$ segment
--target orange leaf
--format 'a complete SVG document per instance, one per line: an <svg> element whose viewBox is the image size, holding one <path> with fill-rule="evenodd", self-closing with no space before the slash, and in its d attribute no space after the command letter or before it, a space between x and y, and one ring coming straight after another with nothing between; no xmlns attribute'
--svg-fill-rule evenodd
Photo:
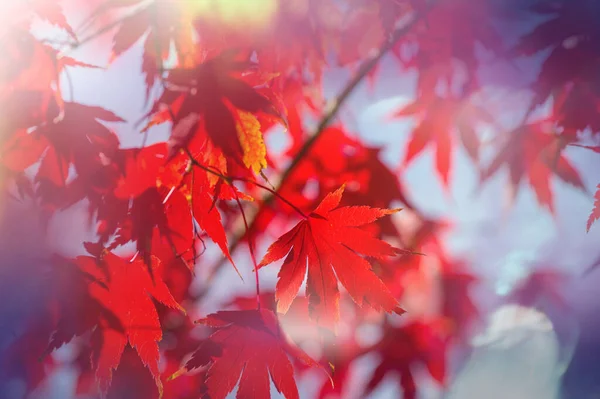
<svg viewBox="0 0 600 399"><path fill-rule="evenodd" d="M248 112L238 111L236 127L243 152L243 158L242 158L244 165L258 174L261 170L267 166L266 158L267 150L262 136L260 124L258 120L253 114Z"/></svg>

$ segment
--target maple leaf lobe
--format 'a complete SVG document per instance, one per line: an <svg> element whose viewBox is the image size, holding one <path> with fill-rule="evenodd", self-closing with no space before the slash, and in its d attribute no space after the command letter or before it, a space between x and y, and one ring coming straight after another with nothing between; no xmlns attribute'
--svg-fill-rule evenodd
<svg viewBox="0 0 600 399"><path fill-rule="evenodd" d="M587 231L589 232L593 224L599 219L600 219L600 183L597 187L597 190L594 197L595 199L594 203L594 207L591 212L588 219L587 224Z"/></svg>

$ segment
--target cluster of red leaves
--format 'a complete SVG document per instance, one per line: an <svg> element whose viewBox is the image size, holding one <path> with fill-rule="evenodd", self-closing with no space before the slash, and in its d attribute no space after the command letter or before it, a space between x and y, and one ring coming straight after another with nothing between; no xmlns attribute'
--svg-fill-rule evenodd
<svg viewBox="0 0 600 399"><path fill-rule="evenodd" d="M299 397L294 371L331 364L333 387L327 378L319 394L341 394L356 359L369 352L382 357L365 388L365 396L391 371L397 372L406 399L418 396L413 368L421 364L440 385L446 383L446 353L451 344L464 342L479 313L468 291L477 280L464 263L446 253L440 237L446 224L423 217L406 195L397 175L380 158L381 148L368 147L339 123L311 133L303 122L306 116L331 120L321 91L323 73L333 64L356 71L381 48L389 48L405 69L418 70L416 98L393 116L415 118L404 161L405 167L429 145L435 147L437 171L444 185L449 187L456 138L480 170L483 182L506 165L513 187L527 177L541 205L553 212L552 175L583 190L582 178L562 152L567 144L583 145L576 134L587 127L598 136L597 49L597 32L581 21L592 15L581 2L559 1L533 7L533 12L554 16L523 37L509 56L531 55L553 45L535 85L534 107L552 99L551 115L543 121L527 121L515 128L489 164L481 167L479 125L495 126L494 116L471 100L480 88L478 46L499 54L505 49L490 21L492 9L488 2L399 0L265 0L256 16L222 6L202 6L210 2L110 0L94 11L87 23L109 19L113 27L111 62L142 41L146 98L158 84L161 93L145 116L144 134L151 134L156 125L169 124L169 140L140 148L123 148L111 124L125 122L118 112L65 100L59 87L71 67L96 67L74 59L29 31L38 18L62 30L76 43L78 39L57 0L37 0L16 11L24 16L3 31L4 58L0 62L0 105L8 117L0 122L0 165L3 175L2 188L33 200L44 210L46 222L59 211L84 202L96 240L82 244L88 255L71 258L56 255L52 260L46 313L8 350L7 364L12 362L32 392L57 364L49 353L69 343L79 350L73 362L79 369L77 393L112 397L224 398L238 385L237 398L269 397L270 380L286 398ZM184 309L202 301L188 289L208 237L240 275L229 248L228 233L234 234L240 217L246 228L236 238L247 238L257 277L261 269L284 258L273 294L233 301L238 310L219 311L197 321L215 330L210 336L198 336ZM377 324L383 336L374 344L363 348L352 336L338 342L326 339L337 332L340 323L352 331L365 321ZM314 361L296 345L285 330L294 324L310 328L323 345L322 357ZM280 159L272 155L264 137L284 127L290 144ZM417 215L418 225L407 233L393 217L398 203ZM269 239L267 232L277 237L259 263L254 261L253 241ZM274 190L258 181L266 168L285 177ZM387 42L412 12L419 16L393 44ZM552 275L542 273L531 278L550 290L554 292ZM587 228L600 216L600 185ZM374 82L378 65L360 73ZM340 316L349 302L354 315L347 319ZM249 225L246 217L249 206L258 209ZM435 289L441 295L435 300L422 300ZM296 297L306 278L306 297ZM264 189L274 193L270 200L261 200ZM520 300L539 288L525 288ZM175 67L164 67L176 55ZM133 384L141 388L133 394L128 391ZM298 223L283 234L290 221Z"/></svg>
<svg viewBox="0 0 600 399"><path fill-rule="evenodd" d="M543 62L541 70L532 88L536 94L531 107L539 105L551 100L552 107L550 121L550 136L554 138L554 142L547 141L542 151L554 153L550 170L560 178L581 188L582 184L577 171L570 167L560 153L567 145L579 142L582 131L589 130L593 139L597 139L600 131L598 115L600 95L598 89L600 81L595 71L600 59L597 45L600 39L597 31L588 22L598 9L597 5L592 2L580 1L572 2L560 0L528 6L526 12L532 12L545 18L545 22L541 23L529 33L520 38L519 42L511 52L513 56L532 56L541 51L551 48L551 52ZM538 183L534 185L540 202L552 209L551 192L547 184L549 172L537 167L533 179ZM587 223L588 230L599 215L598 207L596 203ZM597 146L583 146L599 152ZM548 156L539 153L546 163ZM597 191L596 198L600 195Z"/></svg>

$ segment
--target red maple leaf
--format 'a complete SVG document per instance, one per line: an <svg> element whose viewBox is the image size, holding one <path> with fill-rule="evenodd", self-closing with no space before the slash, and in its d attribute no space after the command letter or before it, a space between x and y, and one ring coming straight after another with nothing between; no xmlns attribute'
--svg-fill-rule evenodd
<svg viewBox="0 0 600 399"><path fill-rule="evenodd" d="M219 208L223 208L223 201L240 200L253 201L253 198L241 192L233 185L223 180L221 176L226 173L222 169L229 170L234 169L227 161L219 150L209 145L209 142L204 142L202 146L196 149L194 143L190 143L190 153L194 154L194 161L207 168L194 167L188 171L181 181L181 190L185 195L190 205L193 216L199 226L213 242L217 244L225 256L237 271L237 269L229 251L225 229Z"/></svg>
<svg viewBox="0 0 600 399"><path fill-rule="evenodd" d="M0 375L3 381L11 379L23 381L25 390L23 394L28 395L41 385L58 364L51 356L43 356L48 346L48 336L44 334L46 325L42 325L34 324L22 335L3 350L0 360Z"/></svg>
<svg viewBox="0 0 600 399"><path fill-rule="evenodd" d="M103 229L107 230L100 237L107 237L116 231L117 235L108 248L112 249L131 241L135 241L139 252L146 262L150 261L155 230L159 232L158 243L162 240L171 248L172 252L191 268L188 262L194 262L193 250L194 240L193 221L188 202L184 194L179 188L186 172L187 162L186 157L179 157L167 163L167 147L165 143L159 143L148 147L120 150L115 157L115 162L122 171L114 183L114 191L103 198L98 211L98 219L104 222Z"/></svg>
<svg viewBox="0 0 600 399"><path fill-rule="evenodd" d="M26 89L28 90L11 90L1 95L0 100L0 105L4 109L5 117L2 122L2 140L4 157L12 155L9 150L14 146L16 140L24 140L19 137L26 135L28 129L42 124L48 120L52 120L58 113L57 107L52 107L55 109L49 109L50 102L47 95L42 91ZM20 155L24 155L31 152L39 159L39 151L31 150L28 151L24 149L22 154L13 156L18 160ZM35 159L29 163L22 162L24 165L21 170L30 165L38 159Z"/></svg>
<svg viewBox="0 0 600 399"><path fill-rule="evenodd" d="M321 114L320 104L325 103L320 93L313 90L307 90L305 78L294 75L283 75L274 79L269 86L271 90L266 94L272 97L280 97L283 104L279 105L283 112L280 114L286 116L286 123L287 131L291 141L285 152L288 155L293 156L302 146L308 135L303 126L302 121L302 117L306 114L313 116L317 116ZM275 105L280 101L274 101Z"/></svg>
<svg viewBox="0 0 600 399"><path fill-rule="evenodd" d="M357 186L364 189L369 185L369 171L365 154L367 150L361 142L351 137L339 126L332 126L323 131L309 151L300 161L292 173L283 182L280 190L282 195L301 209L308 211L312 209L330 192L336 189L346 181L349 187L348 191ZM298 148L292 147L288 153L289 157L295 157ZM282 208L280 212L293 212L286 208ZM308 189L312 184L316 189Z"/></svg>
<svg viewBox="0 0 600 399"><path fill-rule="evenodd" d="M539 24L530 32L522 36L511 52L515 57L532 56L544 50L551 49L550 53L544 61L536 80L532 87L535 93L534 105L543 104L549 97L553 97L553 112L558 122L564 129L562 136L574 136L579 131L590 127L594 136L600 132L600 119L598 110L600 109L600 94L596 72L600 61L600 57L597 49L600 38L593 24L595 9L595 3L579 2L554 1L532 4L527 11L536 13L545 20Z"/></svg>
<svg viewBox="0 0 600 399"><path fill-rule="evenodd" d="M199 226L210 237L213 242L217 244L227 259L236 267L229 251L226 233L221 220L221 215L216 205L216 200L226 195L225 191L221 192L216 186L211 187L206 174L196 169L184 181L190 185L188 197L190 202L193 215Z"/></svg>
<svg viewBox="0 0 600 399"><path fill-rule="evenodd" d="M360 184L354 185L354 190L347 190L344 200L344 204L351 205L358 205L367 203L374 207L387 208L391 207L396 201L400 201L406 209L414 209L414 205L406 194L403 184L397 173L395 173L380 159L381 148L364 147L364 148L348 160L347 170L349 175L355 175ZM388 218L384 218L377 221L381 229L381 234L393 236L397 234L397 230L392 220Z"/></svg>
<svg viewBox="0 0 600 399"><path fill-rule="evenodd" d="M308 298L304 296L296 298L286 314L277 314L278 319L281 326L293 341L299 344L309 341L316 342L323 342L323 338L334 338L330 335L325 337L322 331L318 330L318 325L310 318L308 308ZM239 310L249 310L256 309L257 305L257 299L255 294L254 296L236 297L228 304ZM277 313L277 303L274 290L266 292L262 291L259 297L262 309L267 309ZM311 368L299 362L294 362L294 365L298 367L298 371L302 372ZM346 316L350 317L349 312L341 314L342 319Z"/></svg>
<svg viewBox="0 0 600 399"><path fill-rule="evenodd" d="M17 173L23 171L40 160L41 153L42 155L47 147L47 141L42 137L37 137L36 135L28 133L26 129L20 129L13 132L13 135L3 144L1 152L2 154L2 163L10 170Z"/></svg>
<svg viewBox="0 0 600 399"><path fill-rule="evenodd" d="M149 188L133 200L127 216L120 224L118 235L109 248L113 249L130 241L136 242L137 249L146 264L150 267L153 235L155 230L159 233L160 237L170 246L174 254L184 260L190 269L193 267L193 255L194 235L192 215L187 200L181 191L175 190L171 191L161 188Z"/></svg>
<svg viewBox="0 0 600 399"><path fill-rule="evenodd" d="M450 2L442 2L431 7L427 6L424 1L418 0L415 8L426 15L414 26L409 34L397 43L395 50L396 56L408 67L415 67L419 73L417 86L419 93L433 93L438 82L442 82L451 87L455 87L460 73L466 72L468 77L464 85L465 90L472 90L477 84L477 69L481 61L477 55L476 48L480 45L491 51L498 51L503 47L501 37L489 23L491 10L489 3L479 3L475 4L467 0L454 0ZM404 51L408 45L417 45L417 51Z"/></svg>
<svg viewBox="0 0 600 399"><path fill-rule="evenodd" d="M196 134L207 134L213 144L222 150L224 154L242 165L243 151L236 126L235 109L253 113L261 111L265 112L276 113L272 107L269 100L241 79L241 73L249 69L251 63L237 60L235 55L229 52L207 60L193 69L176 69L170 72L165 81L166 88L150 113L157 116L149 124L154 124L172 119L173 127L169 143L169 159L181 148L185 147ZM208 91L211 96L205 96Z"/></svg>
<svg viewBox="0 0 600 399"><path fill-rule="evenodd" d="M27 28L9 27L7 34L1 38L2 45L6 50L6 56L0 62L0 69L4 72L0 78L0 101L3 108L7 111L5 119L10 121L14 119L25 123L24 128L37 126L42 122L51 123L63 110L63 100L61 90L61 75L69 70L66 68L76 66L92 68L98 67L84 63L68 56L59 56L58 50L37 40ZM24 115L18 112L9 112L19 105L13 104L15 91L28 92L29 102L19 104L29 111ZM36 117L30 119L24 117L25 115Z"/></svg>
<svg viewBox="0 0 600 399"><path fill-rule="evenodd" d="M122 332L102 322L93 333L94 353L92 358L96 371L96 376L101 392L106 393L111 382L113 372L118 366L125 347L129 344L137 353L142 362L150 371L160 392L162 388L158 366L159 351L157 342L162 339L162 331L157 312L152 298L166 306L184 311L174 299L165 283L160 278L160 273L155 273L153 282L145 264L139 260L127 261L109 252L104 251L96 257L80 256L76 260L81 270L97 278L103 284L89 284L90 295L112 312L119 320L123 327ZM156 258L152 263L155 270L160 268L160 262ZM97 245L88 245L89 249L96 253Z"/></svg>
<svg viewBox="0 0 600 399"><path fill-rule="evenodd" d="M539 104L544 102L550 94L562 92L567 82L576 82L595 81L593 70L600 60L595 45L598 40L598 34L590 24L593 19L594 5L581 3L554 1L556 2L541 3L530 6L530 10L545 17L545 21L539 24L530 32L520 37L519 41L510 52L517 56L530 56L545 49L552 48L551 52L545 60L534 88L537 95L534 103Z"/></svg>
<svg viewBox="0 0 600 399"><path fill-rule="evenodd" d="M598 185L597 188L595 195L594 207L588 219L587 224L587 231L589 232L590 229L595 221L597 221L600 217L600 185Z"/></svg>
<svg viewBox="0 0 600 399"><path fill-rule="evenodd" d="M163 339L165 343L170 342L176 342L178 345L165 345L160 349L164 349L161 355L165 366L162 370L163 377L172 375L180 370L182 364L189 359L189 355L194 352L205 339L205 335L199 336L193 331L195 327L194 322L186 315L169 308L164 308L160 315L163 328ZM198 393L204 385L204 378L205 370L198 370L198 373L191 373L180 376L174 381L169 381L164 387L163 399L198 399ZM189 289L190 274L187 270L180 268L185 274L187 283L181 284L181 288ZM175 294L173 281L171 279L171 284L167 283L172 292ZM171 271L165 270L166 272L171 273Z"/></svg>
<svg viewBox="0 0 600 399"><path fill-rule="evenodd" d="M269 247L265 256L258 266L263 267L286 256L280 271L276 288L277 310L281 313L286 313L297 294L308 270L307 293L311 318L321 325L334 329L339 317L339 293L337 279L341 282L355 302L360 306L369 305L375 309L390 312L403 313L396 300L378 276L374 274L368 261L359 254L378 258L394 255L402 251L374 237L360 227L369 224L382 217L399 211L360 206L356 207L338 207L344 190L343 186L336 191L327 195L311 214L282 236Z"/></svg>
<svg viewBox="0 0 600 399"><path fill-rule="evenodd" d="M462 262L447 258L440 253L440 259L442 263L442 267L440 273L440 289L442 297L441 315L445 317L451 324L451 334L453 338L457 338L463 342L467 342L469 330L475 321L479 320L480 313L470 294L470 290L473 285L478 283L480 279L475 275L467 271Z"/></svg>
<svg viewBox="0 0 600 399"><path fill-rule="evenodd" d="M27 155L27 161L36 160L43 156L36 180L47 180L57 187L65 187L70 173L69 167L74 166L78 176L89 177L103 166L103 156L111 155L117 150L119 143L117 136L99 121L118 122L124 122L121 118L103 108L86 106L75 103L64 103L64 115L60 120L43 125L32 132L19 135L17 140L5 151L16 151L21 152L23 147L37 152ZM31 166L22 164L21 167ZM12 158L18 161L13 154Z"/></svg>
<svg viewBox="0 0 600 399"><path fill-rule="evenodd" d="M202 398L223 399L232 391L239 380L238 398L270 398L269 374L277 390L287 399L299 398L297 387L294 378L294 369L287 355L311 366L319 365L288 339L281 329L274 313L269 310L243 310L241 311L220 311L196 322L217 329L198 349L180 372L176 373L173 377L186 371L208 366L205 378L205 389Z"/></svg>
<svg viewBox="0 0 600 399"><path fill-rule="evenodd" d="M254 36L255 40L250 44L250 48L256 48L257 57L261 65L269 71L283 71L301 76L317 90L321 90L321 85L323 66L328 63L327 56L333 39L339 31L343 15L339 2L331 0L308 0L299 7L300 3L280 2L276 17L266 26L268 34L261 34Z"/></svg>
<svg viewBox="0 0 600 399"><path fill-rule="evenodd" d="M553 115L557 122L563 129L560 136L570 141L575 141L577 138L577 133L589 128L591 131L592 135L598 135L600 131L600 120L599 116L600 104L600 90L597 89L598 83L593 80L578 79L574 84L570 82L566 84L561 88L557 88L554 92L553 104L552 109Z"/></svg>
<svg viewBox="0 0 600 399"><path fill-rule="evenodd" d="M155 384L145 365L136 351L129 347L125 347L120 358L118 366L114 372L110 387L106 393L105 399L118 399L126 397L130 399L162 399L161 392L157 392Z"/></svg>
<svg viewBox="0 0 600 399"><path fill-rule="evenodd" d="M377 7L373 2L369 2L369 6L355 7L350 13L344 26L340 39L338 62L343 65L364 59L371 52L379 47L385 38L385 33L380 20L380 13L383 7Z"/></svg>
<svg viewBox="0 0 600 399"><path fill-rule="evenodd" d="M47 21L51 24L56 26L66 31L73 39L77 40L75 33L72 28L68 23L63 13L63 7L59 4L59 0L36 0L32 6L38 16L42 19Z"/></svg>
<svg viewBox="0 0 600 399"><path fill-rule="evenodd" d="M115 183L114 195L118 198L123 199L136 198L149 189L159 187L160 177L160 170L163 169L166 163L167 149L166 143L159 143L145 147L121 150L116 159L116 163L121 164L122 174Z"/></svg>
<svg viewBox="0 0 600 399"><path fill-rule="evenodd" d="M416 321L401 327L386 326L383 337L380 342L373 347L381 357L381 361L374 371L366 387L365 396L374 390L390 372L396 372L399 378L404 399L417 399L417 387L413 374L413 368L417 364L425 367L433 379L444 385L446 378L446 344L444 338L444 333L436 321L431 322Z"/></svg>
<svg viewBox="0 0 600 399"><path fill-rule="evenodd" d="M453 132L456 131L469 157L476 163L479 159L479 151L480 143L474 129L477 124L485 123L492 124L494 119L481 108L468 103L468 101L450 97L446 98L435 95L431 97L421 97L394 113L393 117L400 117L413 116L417 118L417 124L411 134L404 160L404 165L407 165L430 144L436 146L436 164L437 170L444 184L448 186L453 152Z"/></svg>
<svg viewBox="0 0 600 399"><path fill-rule="evenodd" d="M143 44L144 50L143 54L142 71L146 76L146 97L154 85L157 76L161 73L162 63L168 59L172 43L176 47L178 66L189 66L195 62L193 39L192 40L194 29L191 23L191 9L186 9L188 5L184 3L175 3L168 1L157 1L150 5L142 6L130 16L122 20L113 38L111 61L120 56L146 35ZM111 9L124 7L139 6L143 0L117 0L103 3L93 17L97 18Z"/></svg>
<svg viewBox="0 0 600 399"><path fill-rule="evenodd" d="M504 165L510 170L510 182L516 192L523 177L527 176L540 204L547 207L550 211L554 212L553 194L551 190L550 181L553 174L565 182L585 191L585 187L578 172L561 152L562 148L558 138L549 132L550 128L547 120L542 120L519 127L511 132L506 143L487 167L483 169L481 176L482 182L488 179Z"/></svg>
<svg viewBox="0 0 600 399"><path fill-rule="evenodd" d="M69 25L63 12L63 8L60 0L33 0L25 3L21 3L11 4L11 8L7 9L12 15L16 15L20 16L14 21L9 21L20 28L30 29L35 16L55 26L64 30L76 41L76 36L71 26Z"/></svg>
<svg viewBox="0 0 600 399"><path fill-rule="evenodd" d="M561 311L567 309L568 303L564 295L564 287L569 283L570 276L565 272L555 269L545 267L535 270L515 287L509 294L509 299L521 305L526 306L540 308L546 305L550 305Z"/></svg>
<svg viewBox="0 0 600 399"><path fill-rule="evenodd" d="M77 261L55 256L53 260L52 274L49 276L50 280L52 293L51 299L48 304L57 320L52 332L50 341L47 345L47 353L60 347L64 344L71 341L75 336L80 336L93 328L98 324L102 324L106 327L124 333L124 327L120 320L106 304L99 301L92 293L92 286L98 286L94 289L108 290L104 281L97 273L91 274L80 266ZM65 295L68 290L69 295Z"/></svg>
<svg viewBox="0 0 600 399"><path fill-rule="evenodd" d="M435 220L422 218L416 228L401 240L404 247L423 252L428 256L405 256L394 259L390 262L379 262L380 274L393 293L397 296L402 295L408 306L418 281L424 282L431 281L431 287L438 293L431 304L424 303L422 299L418 300L419 306L424 305L427 309L435 308L440 317L448 323L448 338L456 340L460 344L467 343L471 327L479 318L479 312L469 292L473 285L479 282L479 278L468 270L466 262L449 256L444 246L443 233L446 233L451 224L443 220ZM431 263L436 265L434 274Z"/></svg>
<svg viewBox="0 0 600 399"><path fill-rule="evenodd" d="M150 194L159 192L164 203L160 206L156 200L151 201L158 207L164 206L172 210L165 215L159 212L152 217L141 217L134 220L146 223L135 238L128 232L132 225L128 223L122 224L121 237L116 243L120 245L131 239L142 238L156 226L172 247L175 253L187 262L193 263L193 235L192 216L201 228L219 247L228 260L235 266L228 249L227 239L216 200L232 200L237 196L242 199L252 199L236 190L236 188L225 183L217 176L199 168L190 168L190 162L186 154L180 153L170 160L167 160L168 149L166 143L158 143L144 148L124 150L124 173L118 181L114 193L117 198L127 199L133 196L134 200L130 215L133 219L139 209L144 215L144 209L149 205ZM206 163L207 168L215 154L210 152L205 144L196 161ZM187 209L191 209L191 214L182 206L184 197L188 201ZM138 249L142 253L149 253L143 243ZM112 219L123 217L117 213ZM219 151L216 158L223 159ZM170 220L174 215L176 220ZM175 205L169 206L174 201Z"/></svg>
<svg viewBox="0 0 600 399"><path fill-rule="evenodd" d="M354 334L350 334L349 336L342 339L331 342L324 346L322 358L327 361L332 371L331 381L323 380L316 396L317 399L331 399L345 397L346 390L353 373L354 362L359 358L372 351L372 347L359 345ZM356 320L351 325L356 326L360 325L360 320ZM306 371L309 369L305 368L301 371ZM359 319L363 315L357 315Z"/></svg>

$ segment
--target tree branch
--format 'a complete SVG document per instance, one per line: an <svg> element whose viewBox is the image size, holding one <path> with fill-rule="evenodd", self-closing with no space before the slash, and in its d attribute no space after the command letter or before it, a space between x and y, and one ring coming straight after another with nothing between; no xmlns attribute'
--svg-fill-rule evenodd
<svg viewBox="0 0 600 399"><path fill-rule="evenodd" d="M389 38L377 51L361 64L353 77L338 95L328 103L325 113L314 132L305 142L281 176L274 192L265 197L260 207L252 218L249 224L249 231L251 231L255 225L258 216L262 210L271 204L285 181L295 170L304 157L308 154L316 142L330 124L336 117L341 108L357 87L366 77L386 54L395 46L397 42L409 32L417 22L421 20L424 16L422 12L415 11L412 17L409 21L395 29L391 34ZM231 254L235 251L245 234L246 228L244 231L236 235L233 239L230 248ZM207 277L207 281L211 280L226 262L223 258L212 268Z"/></svg>

